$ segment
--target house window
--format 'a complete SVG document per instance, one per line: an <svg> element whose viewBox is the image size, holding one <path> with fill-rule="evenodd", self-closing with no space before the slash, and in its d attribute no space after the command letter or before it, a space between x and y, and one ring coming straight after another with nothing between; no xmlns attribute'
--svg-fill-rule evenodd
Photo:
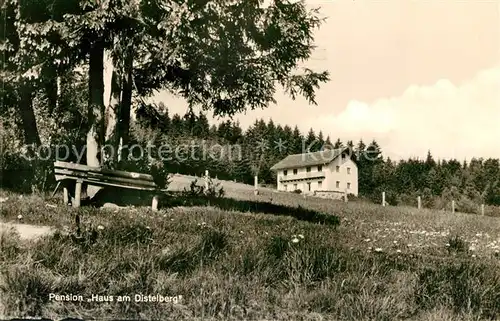
<svg viewBox="0 0 500 321"><path fill-rule="evenodd" d="M284 176L287 176L287 170L284 170L283 173Z"/></svg>
<svg viewBox="0 0 500 321"><path fill-rule="evenodd" d="M293 174L296 175L297 173L297 169L293 169Z"/></svg>
<svg viewBox="0 0 500 321"><path fill-rule="evenodd" d="M340 181L336 181L336 188L340 188Z"/></svg>
<svg viewBox="0 0 500 321"><path fill-rule="evenodd" d="M347 189L350 189L351 187L351 183L347 183Z"/></svg>
<svg viewBox="0 0 500 321"><path fill-rule="evenodd" d="M348 166L347 170L347 174L350 174L350 170L351 170Z"/></svg>
<svg viewBox="0 0 500 321"><path fill-rule="evenodd" d="M296 189L297 191L297 186L298 188L297 184L294 184L293 186L295 191Z"/></svg>
<svg viewBox="0 0 500 321"><path fill-rule="evenodd" d="M309 182L307 183L308 187L308 191L311 191L311 183Z"/></svg>
<svg viewBox="0 0 500 321"><path fill-rule="evenodd" d="M317 184L318 184L318 188L321 188L322 186L322 181L318 181Z"/></svg>
<svg viewBox="0 0 500 321"><path fill-rule="evenodd" d="M306 167L306 172L311 172L311 167Z"/></svg>
<svg viewBox="0 0 500 321"><path fill-rule="evenodd" d="M339 172L340 170L340 166L336 166L336 172Z"/></svg>
<svg viewBox="0 0 500 321"><path fill-rule="evenodd" d="M318 172L322 171L322 165L318 165Z"/></svg>

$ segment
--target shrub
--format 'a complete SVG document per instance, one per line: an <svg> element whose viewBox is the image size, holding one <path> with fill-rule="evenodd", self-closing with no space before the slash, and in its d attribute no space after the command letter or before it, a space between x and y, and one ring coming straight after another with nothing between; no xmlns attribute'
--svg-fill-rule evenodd
<svg viewBox="0 0 500 321"><path fill-rule="evenodd" d="M29 155L27 150L19 150L19 151L3 153L0 157L1 168L0 169L2 173L0 185L4 188L8 188L17 192L26 193L33 193L46 191L54 187L55 183L53 175L53 163L56 158L42 159L36 155Z"/></svg>
<svg viewBox="0 0 500 321"><path fill-rule="evenodd" d="M274 236L271 240L269 244L267 246L267 253L273 257L277 259L281 259L285 254L289 247L289 240L286 238L279 236Z"/></svg>
<svg viewBox="0 0 500 321"><path fill-rule="evenodd" d="M183 196L192 197L197 197L204 196L210 198L221 198L225 196L225 190L221 187L219 182L215 184L211 178L209 178L208 183L208 188L204 185L198 185L198 179L193 180L190 184L190 189L184 188L183 192Z"/></svg>
<svg viewBox="0 0 500 321"><path fill-rule="evenodd" d="M450 253L454 252L457 253L463 253L468 251L468 243L463 239L459 236L454 236L449 239L447 245L448 243L447 248Z"/></svg>

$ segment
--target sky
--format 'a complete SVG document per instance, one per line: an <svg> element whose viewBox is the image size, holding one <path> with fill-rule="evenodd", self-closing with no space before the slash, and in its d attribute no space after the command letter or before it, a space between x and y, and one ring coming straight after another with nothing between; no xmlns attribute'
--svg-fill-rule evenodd
<svg viewBox="0 0 500 321"><path fill-rule="evenodd" d="M468 160L473 157L500 158L500 0L345 0L331 1L307 0L308 5L321 8L320 13L328 19L315 34L317 49L305 66L318 71L329 70L331 79L317 91L317 105L310 105L301 97L294 101L281 92L276 94L277 104L262 110L249 111L235 117L245 129L257 119L272 119L276 124L298 126L304 134L312 127L317 134L321 129L325 136L330 135L332 142L337 139L369 142L374 139L379 143L385 156L394 159L413 157L424 158L430 149L435 158ZM162 91L151 99L156 102L163 101L171 113L185 114L187 103Z"/></svg>

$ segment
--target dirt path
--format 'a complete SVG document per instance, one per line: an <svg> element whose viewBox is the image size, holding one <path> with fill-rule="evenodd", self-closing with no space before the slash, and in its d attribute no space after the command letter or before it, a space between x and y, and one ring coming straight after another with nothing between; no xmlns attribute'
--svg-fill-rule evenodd
<svg viewBox="0 0 500 321"><path fill-rule="evenodd" d="M26 224L8 223L0 222L0 233L13 229L20 235L20 240L25 241L34 240L43 236L50 234L54 232L54 228L47 226L37 226ZM0 319L5 318L5 307L0 297ZM0 285L2 281L2 276L0 273Z"/></svg>
<svg viewBox="0 0 500 321"><path fill-rule="evenodd" d="M0 222L0 233L8 230L13 229L20 235L21 240L32 240L50 234L54 232L53 228L49 226L38 226L26 224L8 223Z"/></svg>

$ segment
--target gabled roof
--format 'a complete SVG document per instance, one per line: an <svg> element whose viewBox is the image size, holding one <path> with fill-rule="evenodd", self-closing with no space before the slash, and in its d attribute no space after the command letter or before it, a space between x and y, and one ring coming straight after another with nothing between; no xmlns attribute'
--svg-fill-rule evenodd
<svg viewBox="0 0 500 321"><path fill-rule="evenodd" d="M315 152L311 152L300 154L296 154L290 155L285 158L270 168L275 171L283 169L303 167L307 166L322 165L328 164L334 160L344 152L351 149L347 148L343 148L341 149L336 149L326 150Z"/></svg>

